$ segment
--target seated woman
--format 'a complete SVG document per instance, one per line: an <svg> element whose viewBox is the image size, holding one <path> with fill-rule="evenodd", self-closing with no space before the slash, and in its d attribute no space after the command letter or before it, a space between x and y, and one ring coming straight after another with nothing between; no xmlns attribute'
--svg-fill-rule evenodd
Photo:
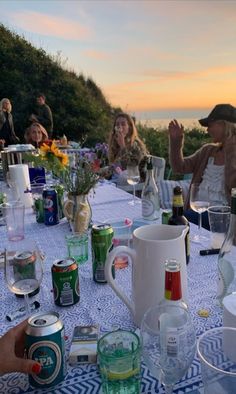
<svg viewBox="0 0 236 394"><path fill-rule="evenodd" d="M27 129L24 136L26 143L32 144L35 148L38 148L44 141L48 140L48 135L46 130L40 123L34 122L36 123L32 123L30 127L28 128Z"/></svg>
<svg viewBox="0 0 236 394"><path fill-rule="evenodd" d="M198 183L202 189L208 189L209 193L209 201L211 205L222 204L230 204L230 199L231 189L236 186L236 108L229 104L217 104L207 118L198 120L202 126L206 127L209 134L212 138L214 142L203 145L200 149L190 156L186 157L183 156L184 135L184 127L175 120L172 120L169 125L170 163L174 172L183 174L188 173L192 173L193 175L191 183ZM186 216L194 223L193 211L189 216L187 211ZM185 209L189 209L189 193L185 203ZM206 222L205 227L208 227Z"/></svg>
<svg viewBox="0 0 236 394"><path fill-rule="evenodd" d="M143 173L144 159L147 154L147 150L145 145L139 137L137 130L132 117L125 113L121 113L116 116L114 123L112 131L109 137L108 149L108 153L109 163L113 168L113 175L112 179L119 184L127 183L126 178L127 180L126 170L128 163L135 163L139 165L141 181L144 175Z"/></svg>

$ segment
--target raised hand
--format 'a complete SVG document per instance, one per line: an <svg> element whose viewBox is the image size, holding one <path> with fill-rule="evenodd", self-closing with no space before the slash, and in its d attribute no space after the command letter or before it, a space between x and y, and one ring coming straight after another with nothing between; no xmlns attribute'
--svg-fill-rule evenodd
<svg viewBox="0 0 236 394"><path fill-rule="evenodd" d="M172 141L182 140L184 136L184 126L175 119L169 123L168 131L169 129L169 136Z"/></svg>

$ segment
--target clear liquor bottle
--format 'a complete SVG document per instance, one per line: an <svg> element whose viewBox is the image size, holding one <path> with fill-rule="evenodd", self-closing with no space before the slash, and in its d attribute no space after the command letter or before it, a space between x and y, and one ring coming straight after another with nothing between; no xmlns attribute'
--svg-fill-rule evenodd
<svg viewBox="0 0 236 394"><path fill-rule="evenodd" d="M158 190L154 177L153 172L153 167L151 158L149 158L149 160L147 164L147 171L145 183L143 188L141 197L142 199L142 217L147 220L154 220L159 219L160 215L160 202Z"/></svg>
<svg viewBox="0 0 236 394"><path fill-rule="evenodd" d="M170 259L165 262L165 283L164 298L161 300L160 305L174 305L184 307L182 308L187 309L187 305L182 298L182 291L181 278L180 263L178 262L174 259Z"/></svg>
<svg viewBox="0 0 236 394"><path fill-rule="evenodd" d="M230 222L228 230L226 236L219 253L218 260L218 282L217 299L221 305L224 297L229 294L236 292L236 188L233 188L231 192L231 209Z"/></svg>

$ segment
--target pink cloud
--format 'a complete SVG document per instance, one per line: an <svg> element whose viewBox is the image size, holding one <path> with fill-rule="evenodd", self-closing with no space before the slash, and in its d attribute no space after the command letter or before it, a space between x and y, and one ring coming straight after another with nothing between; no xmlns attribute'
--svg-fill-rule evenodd
<svg viewBox="0 0 236 394"><path fill-rule="evenodd" d="M90 58L96 59L97 60L101 60L108 59L109 57L109 56L106 52L94 50L86 50L85 52L84 50L84 55Z"/></svg>
<svg viewBox="0 0 236 394"><path fill-rule="evenodd" d="M51 36L58 37L66 39L71 39L76 40L83 39L90 36L91 32L88 28L83 26L76 22L69 20L65 18L54 16L49 16L45 14L37 12L26 11L22 12L18 12L11 15L11 18L16 25L23 29L34 33Z"/></svg>

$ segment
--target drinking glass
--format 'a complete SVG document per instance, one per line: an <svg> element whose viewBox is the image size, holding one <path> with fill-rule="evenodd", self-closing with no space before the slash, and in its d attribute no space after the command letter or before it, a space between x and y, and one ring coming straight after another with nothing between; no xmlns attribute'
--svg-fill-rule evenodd
<svg viewBox="0 0 236 394"><path fill-rule="evenodd" d="M172 394L175 383L179 381L187 371L193 360L196 349L196 338L194 329L189 312L181 306L175 305L158 305L148 309L143 318L141 325L141 333L143 353L144 360L152 375L160 381L164 385L166 394Z"/></svg>
<svg viewBox="0 0 236 394"><path fill-rule="evenodd" d="M138 184L140 180L139 167L138 165L128 165L127 168L127 183L133 186L133 200L128 202L130 205L134 205L141 202L138 198L136 201L135 196L135 185Z"/></svg>
<svg viewBox="0 0 236 394"><path fill-rule="evenodd" d="M39 250L38 246L34 241L30 240L24 240L17 242L8 242L5 247L4 270L5 280L9 290L16 294L20 295L24 295L26 305L26 309L29 315L30 314L29 297L28 299L29 294L35 291L39 287L42 280L43 272L43 262L44 256Z"/></svg>
<svg viewBox="0 0 236 394"><path fill-rule="evenodd" d="M235 393L236 381L236 350L235 346L236 336L236 328L230 327L217 327L219 328L214 328L207 331L200 336L197 343L197 350L201 365L201 373L204 386L204 394L230 394Z"/></svg>
<svg viewBox="0 0 236 394"><path fill-rule="evenodd" d="M192 210L198 213L198 232L200 233L191 237L191 241L198 243L200 243L208 240L208 238L202 235L201 236L202 220L202 213L206 211L208 211L207 210L209 206L209 193L208 189L202 189L199 184L192 184L190 190L190 206Z"/></svg>
<svg viewBox="0 0 236 394"><path fill-rule="evenodd" d="M140 394L140 388L141 375L140 366L140 341L138 336L134 332L123 330L115 330L117 331L110 332L104 335L98 342L97 349L98 347L98 358L102 382L102 389L104 394L112 394L110 393L119 394Z"/></svg>

